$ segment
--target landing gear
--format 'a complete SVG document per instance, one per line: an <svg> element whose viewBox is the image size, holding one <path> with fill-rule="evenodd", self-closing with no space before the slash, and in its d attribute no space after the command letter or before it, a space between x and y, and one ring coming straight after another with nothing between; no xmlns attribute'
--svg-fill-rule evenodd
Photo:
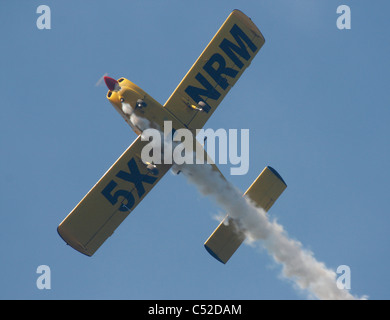
<svg viewBox="0 0 390 320"><path fill-rule="evenodd" d="M181 171L178 166L174 165L175 166L172 166L171 170L173 174L177 175L181 173Z"/></svg>
<svg viewBox="0 0 390 320"><path fill-rule="evenodd" d="M147 105L142 99L138 99L136 103L136 108L141 108L139 109L146 107Z"/></svg>
<svg viewBox="0 0 390 320"><path fill-rule="evenodd" d="M147 162L146 165L147 170L153 175L156 176L159 174L159 170L158 170L157 166L151 163Z"/></svg>
<svg viewBox="0 0 390 320"><path fill-rule="evenodd" d="M198 104L198 109L199 107L200 111L204 111L205 107L206 107L206 103L203 101L199 101Z"/></svg>
<svg viewBox="0 0 390 320"><path fill-rule="evenodd" d="M203 101L199 101L197 105L189 105L190 108L197 111L204 111L204 110L206 107L207 106L205 102Z"/></svg>

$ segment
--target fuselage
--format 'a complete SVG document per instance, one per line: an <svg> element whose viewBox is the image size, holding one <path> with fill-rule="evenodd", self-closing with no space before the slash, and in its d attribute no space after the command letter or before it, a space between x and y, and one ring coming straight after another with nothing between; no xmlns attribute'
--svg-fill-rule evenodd
<svg viewBox="0 0 390 320"><path fill-rule="evenodd" d="M117 111L124 119L134 131L138 135L148 128L153 128L162 131L164 130L164 121L172 121L172 127L176 130L185 126L180 121L159 103L134 83L122 77L117 81L117 85L114 90L109 90L107 94L107 98Z"/></svg>

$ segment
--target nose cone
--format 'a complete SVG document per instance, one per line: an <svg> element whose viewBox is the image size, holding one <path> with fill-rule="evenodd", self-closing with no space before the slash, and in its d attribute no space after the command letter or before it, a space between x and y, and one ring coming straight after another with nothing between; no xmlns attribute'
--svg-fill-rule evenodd
<svg viewBox="0 0 390 320"><path fill-rule="evenodd" d="M115 86L118 85L119 85L117 80L116 80L110 77L106 76L104 78L105 83L109 90L113 91L115 90Z"/></svg>

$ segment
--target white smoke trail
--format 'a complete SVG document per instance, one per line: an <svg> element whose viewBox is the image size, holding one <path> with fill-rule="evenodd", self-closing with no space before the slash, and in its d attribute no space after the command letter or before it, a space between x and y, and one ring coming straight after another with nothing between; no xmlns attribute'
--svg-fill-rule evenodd
<svg viewBox="0 0 390 320"><path fill-rule="evenodd" d="M194 164L174 165L176 171L181 171L189 182L193 183L203 195L212 197L222 209L228 213L231 218L235 219L238 225L245 233L249 243L262 245L277 262L283 266L283 275L294 282L300 289L306 290L312 295L322 300L353 300L359 298L352 295L346 290L337 288L337 274L332 270L327 268L322 262L318 262L314 257L312 252L305 250L300 242L290 238L282 226L275 221L270 221L267 214L263 209L258 207L247 198L242 196L242 192L233 186L208 164ZM132 122L143 129L152 127L150 122L131 113L130 118ZM159 129L163 145L165 141L163 134ZM162 147L162 154L164 149L159 143L156 147Z"/></svg>
<svg viewBox="0 0 390 320"><path fill-rule="evenodd" d="M301 243L288 237L287 233L281 225L274 221L270 221L266 212L262 209L257 207L248 199L242 196L242 193L221 177L220 174L212 169L211 165L206 164L202 165L199 164L195 165L186 165L180 166L180 169L188 180L195 185L202 194L213 198L230 216L238 221L239 226L245 231L250 243L263 245L276 262L283 265L283 275L295 282L300 289L306 290L312 295L322 300L346 300L359 299L352 295L346 290L338 289L336 280L337 274L315 259L312 253L302 248Z"/></svg>

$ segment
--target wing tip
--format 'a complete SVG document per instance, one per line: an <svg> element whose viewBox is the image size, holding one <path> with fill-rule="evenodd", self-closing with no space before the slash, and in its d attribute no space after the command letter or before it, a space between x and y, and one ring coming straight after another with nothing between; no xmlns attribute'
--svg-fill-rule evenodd
<svg viewBox="0 0 390 320"><path fill-rule="evenodd" d="M245 13L238 9L234 9L231 14L231 15L235 15L239 19L253 32L259 37L262 38L262 41L265 42L265 39L263 34L249 16L248 17Z"/></svg>
<svg viewBox="0 0 390 320"><path fill-rule="evenodd" d="M269 166L266 167L269 169L280 181L281 179L281 181L287 188L287 185L283 178L281 176L273 167Z"/></svg>
<svg viewBox="0 0 390 320"><path fill-rule="evenodd" d="M214 258L218 261L222 263L222 264L226 264L227 261L224 261L220 259L217 255L217 254L214 253L210 247L205 244L204 246L207 252Z"/></svg>
<svg viewBox="0 0 390 320"><path fill-rule="evenodd" d="M90 257L94 254L89 252L88 252L87 248L86 248L79 242L68 232L65 229L62 225L61 223L57 228L57 232L62 239L63 239L66 244L70 246L77 251L89 257Z"/></svg>

